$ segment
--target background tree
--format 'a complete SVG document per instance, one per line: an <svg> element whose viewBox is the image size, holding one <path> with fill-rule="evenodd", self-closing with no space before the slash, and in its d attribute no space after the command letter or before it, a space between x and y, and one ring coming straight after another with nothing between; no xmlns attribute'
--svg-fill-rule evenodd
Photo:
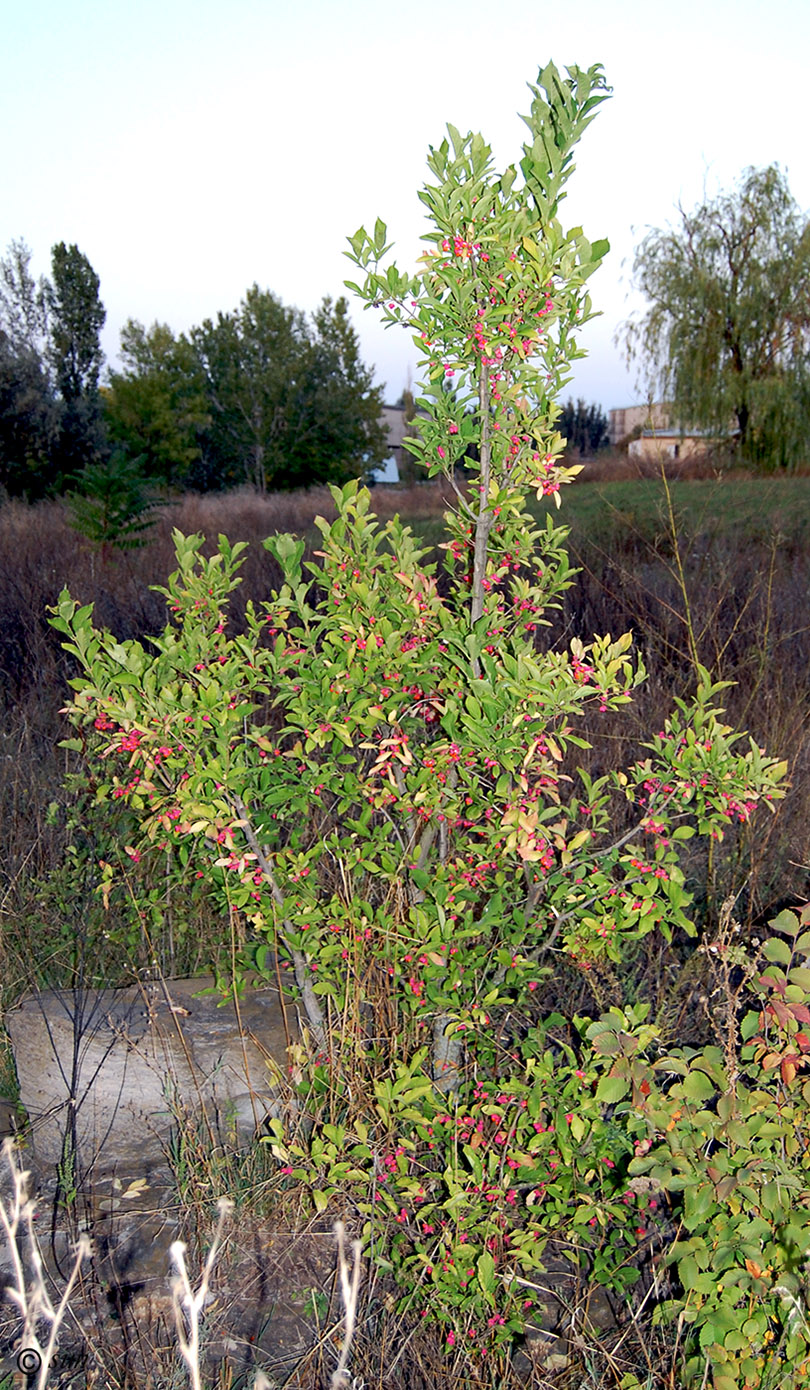
<svg viewBox="0 0 810 1390"><path fill-rule="evenodd" d="M279 298L253 284L236 312L218 314L216 322L208 319L190 335L202 374L210 420L203 447L207 468L214 484L223 487L251 480L260 491L274 484L279 462L279 441L289 422L291 400L297 387L306 332L304 315L283 305Z"/></svg>
<svg viewBox="0 0 810 1390"><path fill-rule="evenodd" d="M56 438L58 410L47 354L47 322L44 281L36 282L30 272L31 252L23 240L11 241L6 257L0 261L0 487L10 495L40 496L47 486L49 457Z"/></svg>
<svg viewBox="0 0 810 1390"><path fill-rule="evenodd" d="M105 460L87 464L79 475L75 492L68 493L71 523L75 529L100 548L102 557L107 558L113 550L133 549L145 543L155 518L156 499L144 479L144 458L133 458L120 450L114 450Z"/></svg>
<svg viewBox="0 0 810 1390"><path fill-rule="evenodd" d="M104 418L110 440L121 447L128 457L140 459L144 476L169 487L205 487L206 479L202 464L202 437L210 421L205 391L205 381L195 349L183 334L176 338L167 324L154 323L149 330L135 320L128 320L121 332L121 372L110 372L109 385L102 392Z"/></svg>
<svg viewBox="0 0 810 1390"><path fill-rule="evenodd" d="M557 429L565 437L569 451L574 451L581 457L592 456L608 444L608 423L606 415L599 405L595 403L587 405L581 397L575 403L570 397L563 406L557 421Z"/></svg>
<svg viewBox="0 0 810 1390"><path fill-rule="evenodd" d="M98 379L104 360L99 336L107 316L99 295L100 281L87 258L74 243L68 247L61 241L52 250L52 280L45 290L49 320L49 356L63 408L57 462L62 485L72 480L88 462L99 456L103 449L103 433Z"/></svg>
<svg viewBox="0 0 810 1390"><path fill-rule="evenodd" d="M0 321L12 351L18 354L28 353L44 359L47 340L47 320L46 303L47 283L42 277L37 283L30 272L31 252L23 239L11 240L6 256L0 263Z"/></svg>
<svg viewBox="0 0 810 1390"><path fill-rule="evenodd" d="M687 213L680 209L680 225L650 231L637 249L634 260L634 282L651 304L645 315L625 326L628 355L641 358L651 392L672 403L677 422L725 436L736 428L743 457L765 466L794 467L805 455L810 409L810 225L792 198L785 175L776 167L746 170L737 188Z"/></svg>
<svg viewBox="0 0 810 1390"><path fill-rule="evenodd" d="M203 439L203 466L213 485L226 486L250 480L261 492L267 488L290 489L351 478L384 457L384 435L379 419L382 403L380 393L371 387L371 375L360 361L357 339L348 319L346 302L325 300L310 324L302 311L284 306L278 297L254 284L236 311L205 322L190 334L204 381L210 424Z"/></svg>
<svg viewBox="0 0 810 1390"><path fill-rule="evenodd" d="M44 495L48 485L50 451L56 440L57 406L41 363L35 356L15 353L4 331L0 327L0 489L9 495L34 498Z"/></svg>
<svg viewBox="0 0 810 1390"><path fill-rule="evenodd" d="M316 335L311 344L310 368L312 423L309 427L309 444L323 481L345 480L383 462L387 454L386 433L381 416L383 403L382 390L373 386L373 371L362 363L356 334L349 321L347 300L341 297L334 303L326 296L312 317ZM334 472L329 461L334 460Z"/></svg>

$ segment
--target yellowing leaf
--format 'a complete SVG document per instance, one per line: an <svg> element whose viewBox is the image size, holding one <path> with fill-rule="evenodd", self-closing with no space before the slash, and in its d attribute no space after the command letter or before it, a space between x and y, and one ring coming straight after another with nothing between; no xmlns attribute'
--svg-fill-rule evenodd
<svg viewBox="0 0 810 1390"><path fill-rule="evenodd" d="M131 1199L138 1196L145 1191L149 1190L149 1182L144 1178L140 1178L131 1182L127 1188L121 1195L123 1200Z"/></svg>

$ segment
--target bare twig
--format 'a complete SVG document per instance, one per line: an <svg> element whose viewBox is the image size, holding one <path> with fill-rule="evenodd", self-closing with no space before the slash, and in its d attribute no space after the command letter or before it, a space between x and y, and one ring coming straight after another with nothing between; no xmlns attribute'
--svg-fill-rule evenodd
<svg viewBox="0 0 810 1390"><path fill-rule="evenodd" d="M192 1390L203 1390L200 1372L200 1318L208 1296L211 1276L216 1258L222 1243L222 1236L225 1222L234 1205L229 1199L222 1198L218 1203L219 1216L210 1248L203 1267L200 1283L196 1291L192 1290L185 1259L186 1245L181 1241L174 1241L169 1250L177 1273L172 1285L172 1298L179 1348L187 1367Z"/></svg>
<svg viewBox="0 0 810 1390"><path fill-rule="evenodd" d="M345 1228L342 1222L335 1222L334 1231L338 1248L338 1264L344 1313L345 1336L338 1365L331 1377L330 1390L346 1390L350 1383L348 1364L356 1323L358 1294L359 1290L361 1242L357 1240L352 1242L353 1265L350 1271L345 1251Z"/></svg>
<svg viewBox="0 0 810 1390"><path fill-rule="evenodd" d="M17 1359L18 1368L27 1376L27 1383L39 1390L45 1390L51 1365L56 1353L59 1329L68 1309L69 1300L83 1261L90 1253L90 1240L83 1234L77 1244L73 1265L58 1306L54 1307L45 1284L44 1266L33 1226L34 1204L28 1195L29 1174L17 1164L14 1140L6 1139L3 1144L2 1153L10 1171L14 1192L9 1204L0 1198L0 1224L5 1235L12 1266L12 1280L6 1288L6 1296L19 1310L23 1323ZM18 1242L21 1231L25 1234L30 1254L32 1270L27 1281ZM49 1333L44 1345L39 1339L38 1328L44 1323L49 1324Z"/></svg>

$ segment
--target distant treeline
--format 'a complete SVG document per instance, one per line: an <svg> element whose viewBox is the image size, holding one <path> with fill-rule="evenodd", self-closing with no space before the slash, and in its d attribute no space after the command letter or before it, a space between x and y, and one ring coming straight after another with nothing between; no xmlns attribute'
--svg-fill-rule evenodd
<svg viewBox="0 0 810 1390"><path fill-rule="evenodd" d="M167 325L128 321L121 334L121 369L100 380L104 361L99 338L106 318L97 274L77 245L53 247L51 275L36 281L30 273L31 252L23 241L14 241L0 264L0 494L36 499L81 489L87 473L105 465L137 472L148 484L171 489L217 490L249 482L261 489L294 489L328 481L340 482L383 460L386 450L381 393L362 361L345 299L325 299L311 316L283 304L275 294L252 285L238 308L176 336Z"/></svg>
<svg viewBox="0 0 810 1390"><path fill-rule="evenodd" d="M606 415L599 405L594 403L587 405L581 397L575 402L570 397L564 405L556 422L556 427L566 439L569 453L575 453L582 457L591 457L609 445L608 422Z"/></svg>

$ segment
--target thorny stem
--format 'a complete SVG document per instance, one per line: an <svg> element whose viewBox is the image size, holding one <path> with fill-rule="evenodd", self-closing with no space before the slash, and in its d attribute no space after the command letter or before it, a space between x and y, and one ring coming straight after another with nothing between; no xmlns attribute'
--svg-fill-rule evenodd
<svg viewBox="0 0 810 1390"><path fill-rule="evenodd" d="M438 1089L444 1093L457 1090L459 1085L463 1048L460 1034L449 1034L447 1030L452 1020L450 1014L440 1013L435 1017L433 1029L432 1066L434 1080ZM427 824L420 839L416 856L416 869L424 869L436 839L437 823L433 820ZM438 824L439 846L438 852L439 862L445 863L449 847L446 820ZM451 767L448 777L448 787L452 792L457 782L456 768ZM414 887L411 900L416 903L423 901L424 891Z"/></svg>
<svg viewBox="0 0 810 1390"><path fill-rule="evenodd" d="M551 933L547 940L541 945L537 954L528 959L537 960L540 955L552 950L562 927L567 920L599 900L600 895L597 894L583 902L579 902L566 913L559 914L555 912L555 922ZM595 854L575 861L569 867L569 872L604 858L631 841L643 826L643 821L639 821L611 844ZM542 880L538 877L528 884L528 890L524 906L527 916L534 911L542 890ZM505 967L501 967L494 977L499 984L505 976ZM658 809L662 809L672 801L674 792L667 796ZM625 886L630 886L639 880L635 879L624 879ZM524 865L524 873L528 874L528 865Z"/></svg>
<svg viewBox="0 0 810 1390"><path fill-rule="evenodd" d="M594 859L604 859L616 850L621 848L643 829L647 816L638 821L625 832L610 844L592 855L585 855L573 861L568 867L570 872L591 863ZM653 810L659 814L670 805L676 794L674 790L667 793L660 802L651 803L649 809L650 815Z"/></svg>
<svg viewBox="0 0 810 1390"><path fill-rule="evenodd" d="M447 824L446 820L440 822L432 819L427 824L418 842L415 863L415 867L420 870L425 868L438 831L440 843L439 850L439 859L442 864L446 861L448 849ZM452 792L457 784L457 773L455 767L450 767L447 779L448 790ZM424 893L415 894L414 901L422 901Z"/></svg>
<svg viewBox="0 0 810 1390"><path fill-rule="evenodd" d="M399 797L403 798L405 794L405 782L403 768L399 763L394 762L393 767L393 772ZM406 826L410 843L416 839L417 829L417 819L415 815L410 815L406 821Z"/></svg>
<svg viewBox="0 0 810 1390"><path fill-rule="evenodd" d="M467 498L458 486L455 475L454 469L450 469L446 474L453 488L458 503L459 513L465 514L470 520L474 519L474 513Z"/></svg>

